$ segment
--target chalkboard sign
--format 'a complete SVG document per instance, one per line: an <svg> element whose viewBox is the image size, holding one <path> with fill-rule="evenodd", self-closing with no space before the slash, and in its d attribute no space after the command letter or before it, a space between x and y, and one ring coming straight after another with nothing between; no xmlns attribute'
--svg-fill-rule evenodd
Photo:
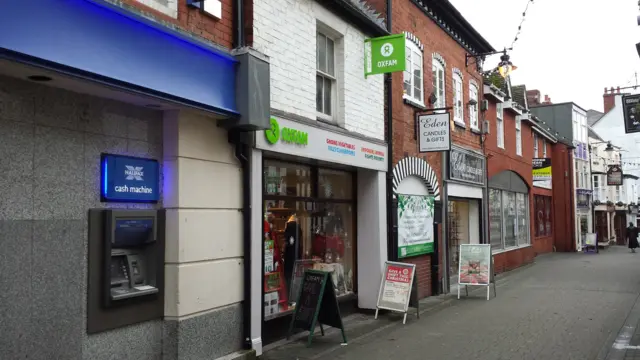
<svg viewBox="0 0 640 360"><path fill-rule="evenodd" d="M291 335L294 329L300 329L309 331L308 340L308 346L312 341L313 335L316 325L320 325L321 333L324 336L323 324L341 329L344 342L347 342L337 300L332 282L329 281L329 272L313 270L305 270L298 295L295 309L293 314L288 337Z"/></svg>

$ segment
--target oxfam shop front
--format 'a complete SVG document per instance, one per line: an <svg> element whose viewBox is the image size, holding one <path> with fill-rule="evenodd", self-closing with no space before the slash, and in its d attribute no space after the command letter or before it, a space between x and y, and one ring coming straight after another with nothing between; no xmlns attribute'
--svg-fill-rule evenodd
<svg viewBox="0 0 640 360"><path fill-rule="evenodd" d="M329 271L339 300L345 312L356 308L374 308L380 279L380 265L386 259L385 176L388 155L386 144L333 126L307 121L295 121L279 117L271 117L271 130L256 134L256 142L252 157L252 185L253 221L252 243L254 259L262 259L262 266L252 268L252 287L257 295L257 286L261 295L260 309L252 309L258 314L262 313L263 327L263 343L281 339L293 312L299 287L299 276L308 268Z"/></svg>

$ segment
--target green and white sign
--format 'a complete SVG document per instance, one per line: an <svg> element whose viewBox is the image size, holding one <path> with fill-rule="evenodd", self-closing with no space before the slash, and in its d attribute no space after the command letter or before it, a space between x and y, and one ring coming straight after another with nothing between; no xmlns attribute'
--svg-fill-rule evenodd
<svg viewBox="0 0 640 360"><path fill-rule="evenodd" d="M432 253L434 250L434 197L432 196L397 194L398 204L398 254L399 258L404 258L424 254Z"/></svg>
<svg viewBox="0 0 640 360"><path fill-rule="evenodd" d="M405 55L405 34L397 34L393 35L375 38L365 40L365 77L371 75L404 71L406 66Z"/></svg>
<svg viewBox="0 0 640 360"><path fill-rule="evenodd" d="M271 144L276 144L281 138L283 142L300 145L308 145L308 133L306 132L291 128L285 127L281 129L279 123L277 119L271 116L270 121L271 129L264 131L267 142Z"/></svg>

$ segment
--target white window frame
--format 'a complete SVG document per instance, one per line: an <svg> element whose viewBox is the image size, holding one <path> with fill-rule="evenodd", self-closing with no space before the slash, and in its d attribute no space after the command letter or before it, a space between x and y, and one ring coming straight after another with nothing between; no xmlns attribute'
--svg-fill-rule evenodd
<svg viewBox="0 0 640 360"><path fill-rule="evenodd" d="M437 97L436 101L433 105L434 108L442 108L446 107L446 70L445 65L434 55L432 61L432 84L433 92ZM443 86L440 89L440 83Z"/></svg>
<svg viewBox="0 0 640 360"><path fill-rule="evenodd" d="M538 158L539 153L538 144L538 138L537 133L533 132L533 139L534 147L533 145L534 154L533 158Z"/></svg>
<svg viewBox="0 0 640 360"><path fill-rule="evenodd" d="M545 139L543 137L542 140L542 146L543 154L543 158L546 158L547 156L547 144Z"/></svg>
<svg viewBox="0 0 640 360"><path fill-rule="evenodd" d="M424 86L424 53L416 44L409 40L405 39L405 47L406 52L405 56L406 68L403 74L403 99L421 106L424 106L424 99L425 95ZM416 86L414 74L412 70L414 65L419 65L420 69L420 73L419 86L421 93L420 97L415 97L414 90ZM409 78L409 84L411 91L409 95L404 87L407 82L407 75ZM419 59L415 59L415 53L419 53Z"/></svg>
<svg viewBox="0 0 640 360"><path fill-rule="evenodd" d="M502 103L498 102L499 103L496 103L497 112L496 125L496 130L497 146L502 149L505 149L504 138L504 127L503 112L503 108Z"/></svg>
<svg viewBox="0 0 640 360"><path fill-rule="evenodd" d="M453 102L454 122L459 124L465 127L464 116L464 107L463 84L463 79L462 75L459 70L455 69L451 72L453 73L452 79L453 79L452 85L453 89Z"/></svg>
<svg viewBox="0 0 640 360"><path fill-rule="evenodd" d="M330 80L331 88L331 99L329 112L331 114L326 114L324 107L325 106L324 91L323 92L323 98L322 103L323 109L319 111L316 104L316 113L318 118L332 122L337 122L338 118L337 113L337 79L336 75L337 71L336 65L336 46L337 42L335 38L322 31L317 31L316 36L316 41L320 35L333 43L333 74L319 69L318 44L318 40L316 43L316 97L318 96L317 91L318 81L318 77ZM327 54L327 60L328 58L328 52ZM324 83L323 88L324 90Z"/></svg>
<svg viewBox="0 0 640 360"><path fill-rule="evenodd" d="M500 240L500 247L493 246L496 244L491 243L491 239L489 239L489 244L491 244L492 253L498 253L520 248L531 246L531 235L529 229L531 225L531 218L529 197L529 193L522 193L525 204L524 206L525 214L522 214L526 220L524 227L526 235L526 244L519 244L520 221L520 217L517 210L518 210L517 192L489 188L489 191L498 191L500 204L500 225L501 229ZM514 235L516 239L516 245L506 247L506 223L504 214L506 205L504 199L505 193L512 193L515 197L515 211L516 215L514 227ZM491 218L491 214L489 212L489 219Z"/></svg>
<svg viewBox="0 0 640 360"><path fill-rule="evenodd" d="M517 116L515 120L515 130L516 150L516 155L521 156L522 156L522 141L521 124L521 120L519 116Z"/></svg>
<svg viewBox="0 0 640 360"><path fill-rule="evenodd" d="M472 82L469 82L469 100L475 100L476 104L474 105L469 104L469 116L470 128L475 130L479 130L479 121L478 112L479 102L478 104L479 91L478 86Z"/></svg>

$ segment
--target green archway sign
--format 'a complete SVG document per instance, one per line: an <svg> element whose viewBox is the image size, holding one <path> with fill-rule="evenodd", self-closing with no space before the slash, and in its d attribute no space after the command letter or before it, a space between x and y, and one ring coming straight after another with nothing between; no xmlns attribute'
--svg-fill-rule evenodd
<svg viewBox="0 0 640 360"><path fill-rule="evenodd" d="M268 143L274 145L280 140L281 140L287 143L301 145L305 146L308 145L308 133L303 131L298 130L293 128L285 127L281 128L276 118L272 117L271 116L270 121L271 128L264 131L265 137Z"/></svg>

